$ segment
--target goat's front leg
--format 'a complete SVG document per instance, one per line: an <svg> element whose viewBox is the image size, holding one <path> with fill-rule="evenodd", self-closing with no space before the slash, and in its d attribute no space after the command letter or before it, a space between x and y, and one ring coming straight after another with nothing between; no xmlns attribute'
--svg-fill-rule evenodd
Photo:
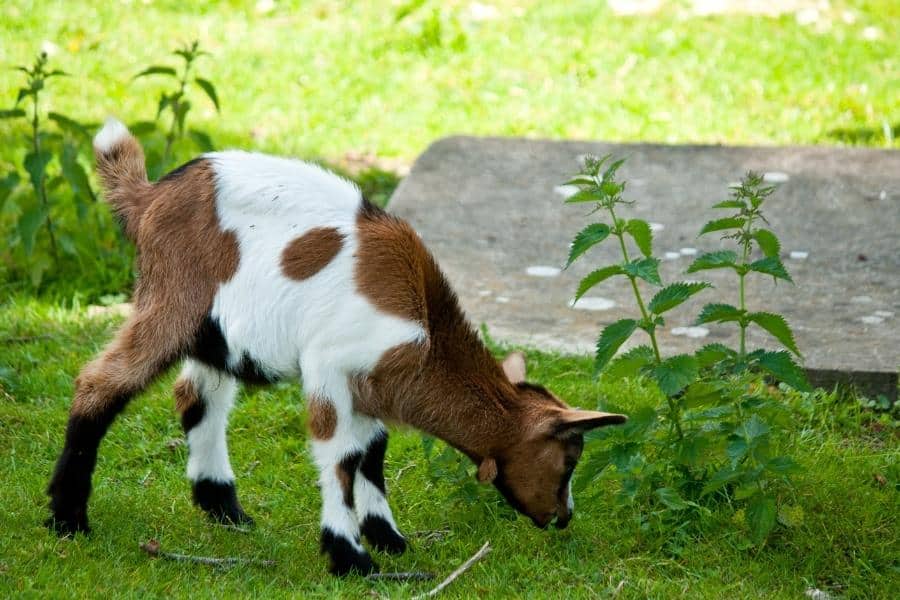
<svg viewBox="0 0 900 600"><path fill-rule="evenodd" d="M354 428L351 397L344 378L340 385L332 386L319 386L307 392L310 428L312 435L312 452L319 471L319 480L322 498L321 529L321 550L330 556L330 571L337 575L345 575L353 571L364 574L376 571L377 567L360 542L360 529L355 510L354 483L363 455L364 448Z"/></svg>
<svg viewBox="0 0 900 600"><path fill-rule="evenodd" d="M400 534L387 501L384 474L384 461L388 440L387 431L379 420L358 413L353 416L358 439L365 440L365 449L354 484L354 495L356 512L362 533L374 548L394 554L399 554L405 551L407 543L404 537Z"/></svg>

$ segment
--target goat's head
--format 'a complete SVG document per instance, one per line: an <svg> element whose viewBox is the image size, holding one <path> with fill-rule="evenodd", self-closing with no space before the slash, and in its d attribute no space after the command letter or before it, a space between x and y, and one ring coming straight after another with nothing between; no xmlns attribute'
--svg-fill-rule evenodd
<svg viewBox="0 0 900 600"><path fill-rule="evenodd" d="M514 352L502 362L503 370L515 388L520 409L520 432L509 446L497 452L497 456L484 457L479 466L478 479L483 483L493 483L513 507L530 518L536 526L544 528L556 517L556 527L565 528L573 514L574 502L571 496L571 478L583 448L583 433L602 426L624 423L627 419L624 415L592 411L573 409L543 387L525 383L525 363L523 355Z"/></svg>

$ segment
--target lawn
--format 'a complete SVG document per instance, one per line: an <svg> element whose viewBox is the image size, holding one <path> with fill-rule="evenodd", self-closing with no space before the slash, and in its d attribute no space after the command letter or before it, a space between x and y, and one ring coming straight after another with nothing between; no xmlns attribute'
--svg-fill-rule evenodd
<svg viewBox="0 0 900 600"><path fill-rule="evenodd" d="M0 6L0 65L29 64L42 45L50 51L51 65L73 75L51 80L43 107L95 124L111 113L129 122L154 119L163 80L131 77L149 64L178 64L170 50L196 38L208 52L197 69L217 86L222 112L198 94L189 119L220 147L244 147L320 160L355 175L374 199L384 202L417 154L439 137L457 133L679 143L782 144L845 144L900 148L900 4L891 0L831 1L810 24L790 13L773 18L739 14L697 16L685 0L648 15L618 16L600 1L399 2L190 2L158 1L86 2L13 2ZM19 191L0 203L0 480L0 597L136 596L169 597L409 596L429 590L433 583L391 583L329 577L318 551L319 494L306 443L306 416L298 386L287 384L242 391L230 430L232 456L243 504L258 526L246 533L210 524L192 504L184 470L186 453L171 394L174 371L135 400L116 423L101 447L91 508L94 534L63 541L45 531L45 486L61 444L75 376L80 366L105 345L119 321L114 317L89 317L86 304L122 300L128 276L99 276L81 263L50 278L36 293L18 277L17 262L24 260L14 228L26 191ZM576 496L576 516L566 531L539 531L505 507L493 489L458 482L464 463L437 452L427 458L419 433L395 430L386 463L391 505L413 548L402 557L374 556L384 571L431 571L443 577L490 539L493 552L443 593L448 597L801 597L807 588L820 588L842 598L891 598L900 586L900 454L896 416L873 414L856 396L839 392L787 393L772 389L791 416L779 443L803 468L778 499L786 509L765 545L748 548L740 514L727 502L712 505L699 524L655 520L650 506L624 506L614 500L617 484L603 479ZM528 349L532 377L582 407L608 402L630 412L662 403L659 393L647 382L602 383L591 379L591 359ZM153 537L169 552L273 559L277 566L218 569L150 559L137 546ZM25 123L3 120L0 125L0 178L23 159ZM0 109L13 105L22 73L0 69ZM196 150L187 142L176 146L176 159L188 159Z"/></svg>

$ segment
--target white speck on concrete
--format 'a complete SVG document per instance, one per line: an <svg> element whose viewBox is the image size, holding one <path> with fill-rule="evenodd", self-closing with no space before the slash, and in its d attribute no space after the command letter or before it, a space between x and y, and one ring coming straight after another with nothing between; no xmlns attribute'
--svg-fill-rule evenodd
<svg viewBox="0 0 900 600"><path fill-rule="evenodd" d="M766 172L763 177L764 181L772 183L783 183L789 181L789 174L782 172L776 172Z"/></svg>
<svg viewBox="0 0 900 600"><path fill-rule="evenodd" d="M681 336L685 336L689 338L701 338L705 337L709 334L709 330L704 327L687 326L689 327L676 327L671 330L671 335Z"/></svg>
<svg viewBox="0 0 900 600"><path fill-rule="evenodd" d="M509 303L510 299L508 297L502 296L497 296L494 300L498 303L503 303L501 304Z"/></svg>
<svg viewBox="0 0 900 600"><path fill-rule="evenodd" d="M569 306L576 309L580 310L599 311L608 310L615 307L616 303L612 300L600 297L582 297L576 301L574 300L570 301Z"/></svg>
<svg viewBox="0 0 900 600"><path fill-rule="evenodd" d="M853 303L865 304L870 303L873 301L871 297L866 295L862 295L858 296L854 296L849 299Z"/></svg>
<svg viewBox="0 0 900 600"><path fill-rule="evenodd" d="M740 188L743 184L739 181L732 181L726 185L730 188Z"/></svg>
<svg viewBox="0 0 900 600"><path fill-rule="evenodd" d="M886 190L881 190L879 194L879 200L883 201L887 199L887 194Z"/></svg>
<svg viewBox="0 0 900 600"><path fill-rule="evenodd" d="M698 250L695 248L690 247L680 248L680 254L683 256L693 256L698 254Z"/></svg>
<svg viewBox="0 0 900 600"><path fill-rule="evenodd" d="M874 312L874 315L884 318L890 318L894 316L894 313L889 311L882 310L878 310Z"/></svg>
<svg viewBox="0 0 900 600"><path fill-rule="evenodd" d="M665 225L664 225L660 223L650 222L649 225L651 231L655 233L661 231L665 229Z"/></svg>
<svg viewBox="0 0 900 600"><path fill-rule="evenodd" d="M804 260L808 258L809 253L805 251L791 251L789 254L789 258L793 260Z"/></svg>
<svg viewBox="0 0 900 600"><path fill-rule="evenodd" d="M480 290L478 293L479 296L484 297L490 296L493 293L489 290Z"/></svg>
<svg viewBox="0 0 900 600"><path fill-rule="evenodd" d="M578 187L571 185L559 185L554 187L554 192L563 197L564 198L568 198L575 194L575 193L579 191Z"/></svg>
<svg viewBox="0 0 900 600"><path fill-rule="evenodd" d="M884 320L884 318L876 315L868 315L859 318L865 324L869 324L873 325L882 323Z"/></svg>
<svg viewBox="0 0 900 600"><path fill-rule="evenodd" d="M561 270L560 268L551 266L530 266L526 268L526 273L531 276L538 277L554 277L560 274Z"/></svg>
<svg viewBox="0 0 900 600"><path fill-rule="evenodd" d="M680 258L681 256L680 252L676 252L668 251L669 252L665 252L663 256L665 260L676 260Z"/></svg>

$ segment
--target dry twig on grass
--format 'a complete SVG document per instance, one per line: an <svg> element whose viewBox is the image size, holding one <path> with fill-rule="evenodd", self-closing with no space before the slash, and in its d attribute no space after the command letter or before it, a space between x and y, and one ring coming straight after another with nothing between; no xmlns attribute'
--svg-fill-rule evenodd
<svg viewBox="0 0 900 600"><path fill-rule="evenodd" d="M387 572L385 573L372 573L366 576L366 579L375 581L379 580L400 581L422 581L436 578L434 574L426 572Z"/></svg>
<svg viewBox="0 0 900 600"><path fill-rule="evenodd" d="M420 600L426 598L433 597L438 594L451 583L469 569L477 562L483 558L491 551L490 543L488 540L477 553L470 558L433 589L425 594L415 596L412 600Z"/></svg>
<svg viewBox="0 0 900 600"><path fill-rule="evenodd" d="M220 558L188 555L160 551L160 544L156 539L152 539L145 543L140 544L140 548L150 556L164 558L170 560L184 562L189 562L214 566L220 568L226 568L241 564L269 567L275 566L275 561L244 558L240 557L224 557Z"/></svg>

